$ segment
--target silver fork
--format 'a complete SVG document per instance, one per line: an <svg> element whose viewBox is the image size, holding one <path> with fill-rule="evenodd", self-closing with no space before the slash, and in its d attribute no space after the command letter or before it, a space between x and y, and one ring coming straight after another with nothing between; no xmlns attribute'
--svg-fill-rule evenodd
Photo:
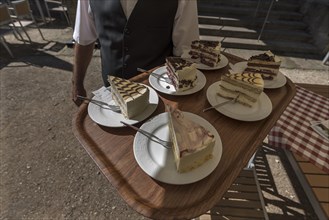
<svg viewBox="0 0 329 220"><path fill-rule="evenodd" d="M114 112L116 112L120 113L121 111L119 106L111 105L105 102L100 101L98 100L90 99L90 98L78 95L77 94L77 98L83 100L89 101L89 102L94 104L102 108L110 110Z"/></svg>
<svg viewBox="0 0 329 220"><path fill-rule="evenodd" d="M230 70L234 70L234 65L231 63L229 63L229 67L232 69Z"/></svg>
<svg viewBox="0 0 329 220"><path fill-rule="evenodd" d="M234 98L232 99L218 104L207 108L203 109L203 112L205 112L212 109L217 108L221 106L225 105L229 103L235 103L237 100L239 96L239 94Z"/></svg>
<svg viewBox="0 0 329 220"><path fill-rule="evenodd" d="M157 143L158 143L164 147L168 149L171 149L172 145L172 142L164 140L158 137L151 133L139 128L129 124L122 121L119 122L123 124L124 124L124 125L133 129L139 132L151 140Z"/></svg>
<svg viewBox="0 0 329 220"><path fill-rule="evenodd" d="M156 78L160 81L166 82L167 83L171 85L173 84L172 82L169 78L165 77L161 76L163 75L158 75L157 73L146 70L141 68L137 68L137 71L141 72L145 72L152 76Z"/></svg>

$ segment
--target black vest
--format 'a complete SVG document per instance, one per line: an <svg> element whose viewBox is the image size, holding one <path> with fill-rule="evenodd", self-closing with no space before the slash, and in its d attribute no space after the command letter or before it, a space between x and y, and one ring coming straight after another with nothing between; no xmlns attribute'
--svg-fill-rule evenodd
<svg viewBox="0 0 329 220"><path fill-rule="evenodd" d="M128 79L138 74L137 67L149 69L165 63L165 58L172 55L173 44L172 39L173 26L178 4L178 0L138 0L138 1L127 22L127 20L121 5L120 0L90 0L90 4L94 17L99 41L101 46L102 68L102 73L104 84L108 87L107 79L108 75L113 75Z"/></svg>

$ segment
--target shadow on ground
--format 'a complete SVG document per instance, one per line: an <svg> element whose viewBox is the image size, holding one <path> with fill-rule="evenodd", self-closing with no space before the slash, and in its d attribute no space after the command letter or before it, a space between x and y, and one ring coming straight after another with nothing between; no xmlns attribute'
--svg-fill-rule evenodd
<svg viewBox="0 0 329 220"><path fill-rule="evenodd" d="M262 146L257 153L255 159L255 166L257 175L264 197L265 204L269 218L272 220L281 219L293 220L308 219L317 219L313 209L295 174L282 149L274 148L270 146ZM288 179L290 182L290 184L286 184Z"/></svg>
<svg viewBox="0 0 329 220"><path fill-rule="evenodd" d="M72 71L72 64L61 59L56 55L67 46L66 44L59 42L53 41L49 41L45 43L41 43L33 42L32 44L25 42L21 44L8 44L14 54L15 58L11 58L7 52L3 49L0 55L1 60L0 63L0 69L7 67L11 67L11 65L12 61L20 63L12 66L16 68L19 67L30 66L43 67L47 66L48 67L60 69L68 71ZM33 54L33 56L30 55Z"/></svg>

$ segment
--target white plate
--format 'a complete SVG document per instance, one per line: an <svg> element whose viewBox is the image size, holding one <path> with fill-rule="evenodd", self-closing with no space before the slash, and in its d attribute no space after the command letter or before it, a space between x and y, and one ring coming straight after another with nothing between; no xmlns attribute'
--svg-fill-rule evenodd
<svg viewBox="0 0 329 220"><path fill-rule="evenodd" d="M287 81L286 77L279 71L276 78L272 80L264 80L264 88L268 89L272 89L279 88L285 85ZM231 66L230 66L233 71L237 73L241 73L245 70L247 66L247 62L243 61L245 62L240 62L235 64Z"/></svg>
<svg viewBox="0 0 329 220"><path fill-rule="evenodd" d="M272 109L272 105L271 101L267 95L263 92L262 92L257 102L251 107L245 106L239 103L230 103L215 109L224 115L225 115L231 118L243 121L256 121L261 120L267 117L271 113ZM207 92L207 98L209 103L213 106L228 100L216 94L218 90L221 82L219 81L209 86Z"/></svg>
<svg viewBox="0 0 329 220"><path fill-rule="evenodd" d="M162 182L172 184L189 184L201 180L210 174L217 166L221 158L222 152L222 144L221 139L217 131L208 121L197 115L187 112L183 112L184 116L203 126L213 133L216 141L213 152L213 158L207 161L201 166L189 172L183 173L179 173L176 169L173 153L171 149L167 149L155 142L151 141L143 135L137 132L134 141L133 147L135 159L143 171L155 179ZM158 115L143 124L141 128L156 135L157 136L165 140L170 140L170 137L168 123L168 113L166 112Z"/></svg>
<svg viewBox="0 0 329 220"><path fill-rule="evenodd" d="M216 66L212 67L206 65L201 63L199 59L192 59L190 55L188 54L189 50L190 49L184 49L181 57L194 63L196 63L196 67L201 70L215 70L220 69L226 67L229 62L227 58L227 57L222 54L220 54L220 61Z"/></svg>
<svg viewBox="0 0 329 220"><path fill-rule="evenodd" d="M174 86L158 79L159 78L156 78L151 75L149 77L149 82L152 87L158 91L167 94L180 96L178 95L189 95L195 93L199 91L205 86L206 82L206 78L204 74L201 71L197 70L197 79L196 86L190 89L183 91L181 91L177 92ZM166 68L167 67L163 66L153 71L155 73L165 78L168 78Z"/></svg>
<svg viewBox="0 0 329 220"><path fill-rule="evenodd" d="M120 121L123 121L129 124L135 124L145 119L153 113L156 109L159 101L159 97L154 89L146 85L149 89L150 91L149 100L149 104L145 110L139 115L135 116L134 118L130 119L125 118L121 113L114 112L110 110L102 108L97 105L90 103L88 105L88 113L91 119L95 122L101 125L109 127L123 127L126 125L121 124ZM109 103L109 104L113 105L117 105L116 104L113 99ZM92 98L97 100L97 95Z"/></svg>

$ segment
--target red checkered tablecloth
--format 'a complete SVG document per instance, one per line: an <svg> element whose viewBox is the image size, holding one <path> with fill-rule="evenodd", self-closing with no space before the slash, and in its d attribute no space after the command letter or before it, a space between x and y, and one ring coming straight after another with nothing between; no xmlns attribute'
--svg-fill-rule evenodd
<svg viewBox="0 0 329 220"><path fill-rule="evenodd" d="M329 99L312 92L303 88L296 86L296 94L280 118L270 132L268 136L269 145L276 147L282 147L290 150L303 157L327 173L329 173L329 142L312 129L310 122L313 121L321 121L329 119Z"/></svg>

